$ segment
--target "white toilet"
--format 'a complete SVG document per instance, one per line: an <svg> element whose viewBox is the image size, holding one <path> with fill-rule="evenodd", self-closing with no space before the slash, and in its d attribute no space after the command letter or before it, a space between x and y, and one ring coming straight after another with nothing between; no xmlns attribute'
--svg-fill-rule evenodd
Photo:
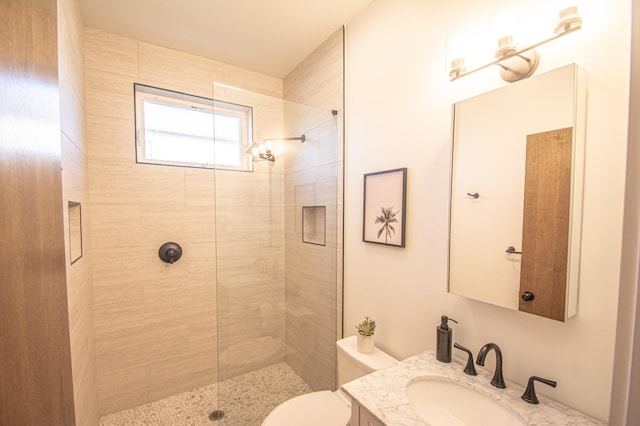
<svg viewBox="0 0 640 426"><path fill-rule="evenodd" d="M263 421L262 426L298 426L302 425L309 426L346 426L349 422L351 411L350 399L339 389L334 392L328 390L309 393L298 396L286 401L275 408ZM337 350L337 363L339 387L344 384L377 370L389 367L399 361L377 348L370 354L364 354L357 351L357 339L355 335L336 342Z"/></svg>

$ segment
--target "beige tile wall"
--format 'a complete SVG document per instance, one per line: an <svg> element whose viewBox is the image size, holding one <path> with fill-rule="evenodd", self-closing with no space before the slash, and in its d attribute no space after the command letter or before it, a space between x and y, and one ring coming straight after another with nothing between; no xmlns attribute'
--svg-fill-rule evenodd
<svg viewBox="0 0 640 426"><path fill-rule="evenodd" d="M71 266L69 251L69 238L65 240L67 286L75 414L75 424L80 425L98 425L99 421L94 331L94 316L91 271L91 258L89 201L85 108L85 94L83 46L84 42L84 27L79 6L76 0L58 0L58 51L61 111L61 129L63 196L65 235L69 235L67 201L81 202L82 216L82 238L83 256Z"/></svg>
<svg viewBox="0 0 640 426"><path fill-rule="evenodd" d="M96 346L100 414L113 412L217 381L217 353L221 353L221 378L284 359L284 297L284 203L282 166L257 165L255 173L216 171L135 163L133 83L140 83L211 98L213 81L236 86L245 90L218 90L216 99L253 102L256 135L282 133L283 111L281 98L283 81L221 63L93 29L85 30L85 43L87 126L91 230ZM177 241L183 248L183 257L172 266L161 261L156 252L165 241ZM220 331L217 335L216 285L222 301L240 302L221 313ZM259 291L252 290L246 283L259 280ZM260 97L250 92L259 92L269 96ZM229 359L240 362L227 365Z"/></svg>
<svg viewBox="0 0 640 426"><path fill-rule="evenodd" d="M280 362L284 360L284 171L284 164L280 156L282 147L275 146L277 159L274 163L262 161L254 164L254 173L238 173L222 171L216 174L216 190L217 254L218 274L219 368L220 380ZM253 106L254 124L253 128L254 140L260 141L266 138L283 135L283 100L279 98L232 88L216 85L214 91L214 98ZM221 404L225 404L225 395L220 396Z"/></svg>
<svg viewBox="0 0 640 426"><path fill-rule="evenodd" d="M342 243L343 109L343 30L339 29L284 79L284 93L286 101L292 101L285 110L285 125L288 133L295 135L303 132L307 137L307 142L289 144L286 157L285 182L286 336L286 362L315 390L336 388L336 359L335 342L342 334ZM326 206L326 246L322 246L302 243L302 206ZM317 106L321 109L300 108L298 104ZM332 116L330 110L337 110L337 116Z"/></svg>

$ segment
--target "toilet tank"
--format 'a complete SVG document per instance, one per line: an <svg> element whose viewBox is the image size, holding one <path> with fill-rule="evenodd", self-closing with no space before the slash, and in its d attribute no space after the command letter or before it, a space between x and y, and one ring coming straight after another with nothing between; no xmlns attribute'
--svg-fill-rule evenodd
<svg viewBox="0 0 640 426"><path fill-rule="evenodd" d="M339 386L368 374L374 371L389 367L399 361L377 348L374 348L374 352L369 354L364 354L357 351L357 336L354 335L337 341L337 365Z"/></svg>

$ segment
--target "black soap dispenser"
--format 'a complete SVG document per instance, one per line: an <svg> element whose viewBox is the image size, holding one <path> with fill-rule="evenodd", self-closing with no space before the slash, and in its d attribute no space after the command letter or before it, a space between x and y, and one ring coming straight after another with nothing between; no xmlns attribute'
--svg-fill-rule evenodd
<svg viewBox="0 0 640 426"><path fill-rule="evenodd" d="M452 346L452 329L448 325L448 321L450 320L456 323L457 321L446 316L441 316L441 323L436 329L437 340L436 347L436 356L437 360L442 362L449 363L451 362Z"/></svg>

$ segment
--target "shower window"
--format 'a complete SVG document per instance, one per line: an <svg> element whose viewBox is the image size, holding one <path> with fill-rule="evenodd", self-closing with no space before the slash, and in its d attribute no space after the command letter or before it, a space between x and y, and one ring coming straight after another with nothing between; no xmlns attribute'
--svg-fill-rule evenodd
<svg viewBox="0 0 640 426"><path fill-rule="evenodd" d="M251 156L244 154L244 150L250 145L252 138L252 111L251 107L228 103L147 86L135 84L136 128L136 142L137 162L140 163L250 171L252 170Z"/></svg>

